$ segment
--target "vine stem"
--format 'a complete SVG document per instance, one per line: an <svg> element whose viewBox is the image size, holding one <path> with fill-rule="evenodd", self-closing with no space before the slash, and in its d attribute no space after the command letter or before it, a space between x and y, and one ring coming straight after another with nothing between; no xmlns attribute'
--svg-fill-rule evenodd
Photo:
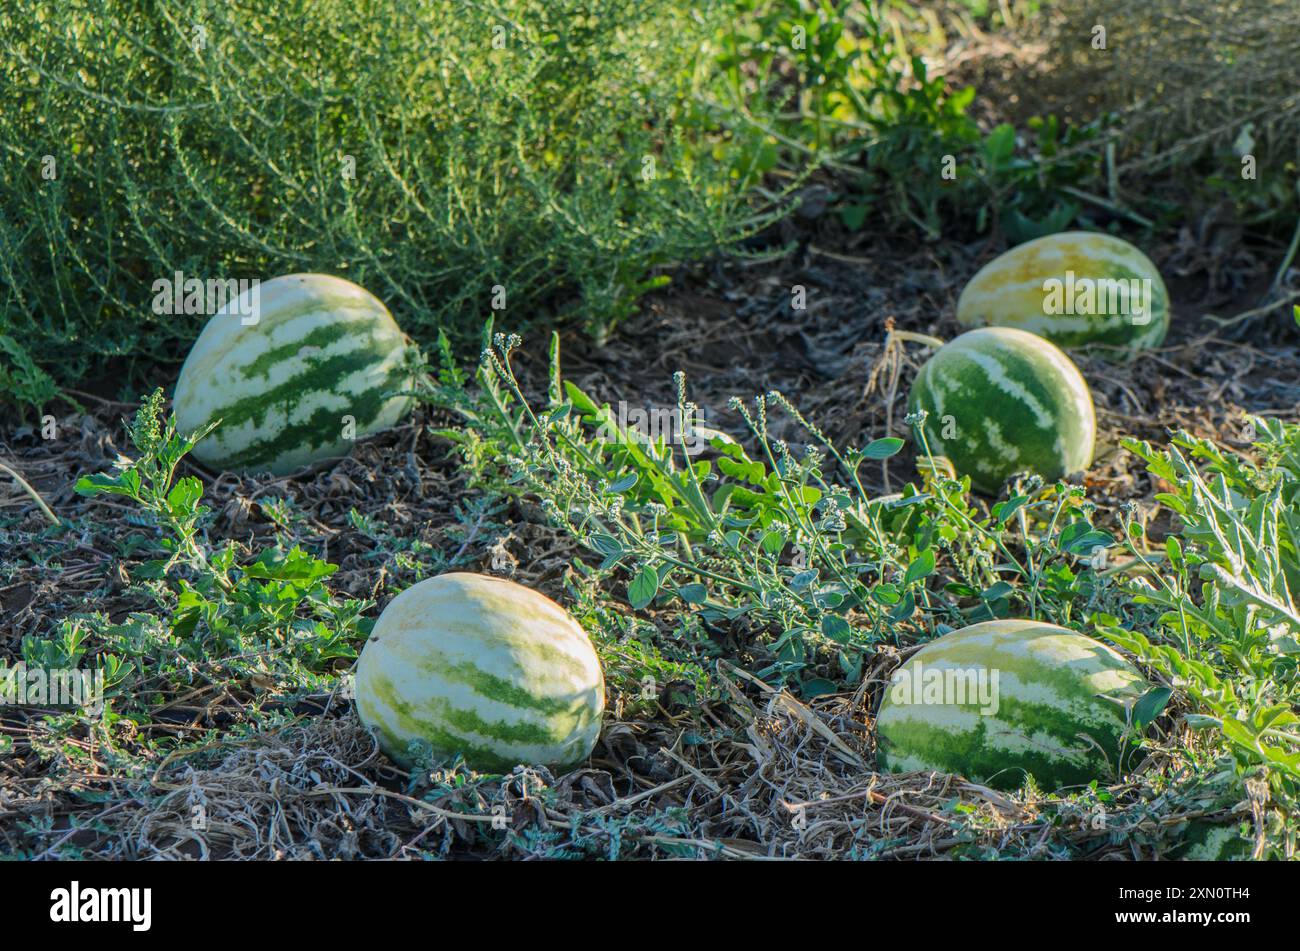
<svg viewBox="0 0 1300 951"><path fill-rule="evenodd" d="M925 344L936 349L943 347L946 342L940 338L934 336L903 330L891 330L888 335L886 346L894 339Z"/></svg>
<svg viewBox="0 0 1300 951"><path fill-rule="evenodd" d="M0 469L8 473L25 491L36 503L42 512L49 520L53 524L57 526L62 524L61 520L57 517L32 486L16 471L7 465L0 463Z"/></svg>

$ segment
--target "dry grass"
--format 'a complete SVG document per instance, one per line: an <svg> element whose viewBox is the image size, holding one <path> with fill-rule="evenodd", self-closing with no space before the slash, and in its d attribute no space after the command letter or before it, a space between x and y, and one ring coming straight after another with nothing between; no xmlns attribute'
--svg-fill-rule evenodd
<svg viewBox="0 0 1300 951"><path fill-rule="evenodd" d="M1208 146L1226 149L1249 122L1260 147L1259 160L1294 163L1300 152L1300 8L1288 0L1148 0L1055 0L1038 16L1016 18L1014 30L996 33L968 30L947 34L949 43L940 69L959 83L970 83L980 90L979 105L996 121L1022 122L1032 116L1053 114L1082 124L1112 115L1109 134L1120 147L1119 172L1155 171L1202 155ZM1104 49L1093 45L1104 38Z"/></svg>
<svg viewBox="0 0 1300 951"><path fill-rule="evenodd" d="M195 765L215 751L200 750L179 761L162 763L147 781L114 781L111 804L81 808L77 829L54 837L49 851L75 844L86 857L144 859L403 859L436 855L523 858L588 855L628 858L835 859L847 858L918 859L1008 854L1031 858L1064 857L1063 844L1092 848L1090 858L1151 858L1174 843L1177 824L1205 813L1185 810L1156 819L1147 805L1112 810L1107 817L1109 836L1089 829L1096 813L1080 806L1071 825L1062 827L1057 802L1009 795L939 774L898 776L872 772L862 691L809 707L782 691L763 690L757 704L735 689L736 705L708 713L737 729L735 739L686 747L664 724L612 723L590 767L556 778L543 768L520 768L500 781L471 782L430 802L419 797L428 787L405 791L395 786L370 737L350 714L318 717L215 749L221 754L209 765ZM41 795L28 802L11 798L9 808L28 818L55 811L60 797ZM481 833L485 826L514 833L491 841ZM674 809L690 816L677 824L662 819ZM82 791L101 785L84 776Z"/></svg>

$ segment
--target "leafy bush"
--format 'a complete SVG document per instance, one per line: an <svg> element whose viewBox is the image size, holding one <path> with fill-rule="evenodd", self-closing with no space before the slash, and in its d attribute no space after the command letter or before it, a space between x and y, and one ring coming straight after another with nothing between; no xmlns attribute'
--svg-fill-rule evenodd
<svg viewBox="0 0 1300 951"><path fill-rule="evenodd" d="M29 638L24 644L24 659L34 666L73 667L80 654L58 647L66 639L95 651L95 661L116 674L105 679L132 689L108 690L117 707L106 719L111 724L117 715L144 714L178 684L272 684L290 691L331 690L341 661L353 660L371 625L361 615L372 605L360 600L338 598L324 583L338 568L296 547L275 545L247 558L234 541L210 546L206 539L208 508L202 505L203 485L195 476L176 477L179 465L203 432L184 438L162 411L163 397L158 389L142 404L129 430L138 457L122 459L117 472L89 474L77 480L76 491L86 496L117 495L137 509L142 522L157 530L157 555L134 570L132 579L150 591L157 612L136 612L116 624L101 614L70 617L62 623L59 636L47 642Z"/></svg>
<svg viewBox="0 0 1300 951"><path fill-rule="evenodd" d="M1300 611L1293 592L1300 589L1300 427L1269 419L1254 420L1265 465L1257 467L1236 454L1185 433L1176 434L1167 451L1131 439L1126 446L1146 461L1151 472L1174 487L1158 498L1178 516L1180 531L1166 539L1161 569L1135 585L1134 604L1158 608L1160 615L1153 631L1121 630L1115 618L1102 618L1103 632L1190 695L1196 708L1190 726L1219 731L1240 774L1270 776L1275 791L1293 803L1300 792L1300 698L1296 675L1300 660ZM1131 551L1148 564L1138 545L1145 539L1136 523L1127 532Z"/></svg>
<svg viewBox="0 0 1300 951"><path fill-rule="evenodd" d="M575 313L599 331L624 316L640 294L663 280L654 269L708 252L745 232L750 213L707 148L688 142L676 116L693 83L689 65L718 5L643 4L637 0L372 0L189 2L130 0L19 0L0 9L0 83L7 91L0 132L0 381L16 376L21 400L50 398L34 364L70 382L117 356L171 360L199 331L204 316L176 319L152 313L153 283L179 272L202 280L263 278L305 270L344 274L386 300L407 332L476 327L489 308L503 304L520 319Z"/></svg>
<svg viewBox="0 0 1300 951"><path fill-rule="evenodd" d="M779 166L798 171L812 164L831 168L843 189L838 214L851 229L876 220L917 229L932 240L957 216L975 216L979 231L993 223L987 212L1006 213L1013 239L1021 240L1064 229L1076 217L1078 206L1062 198L1060 189L1095 175L1097 156L1068 149L1093 134L1085 129L1062 128L1054 118L1033 122L1034 140L1023 144L1035 157L1017 156L1016 130L1007 124L985 133L967 112L976 92L971 88L952 89L944 78L932 75L925 57L915 48L937 24L933 13L913 4L814 0L737 0L738 13L713 40L722 77L713 86L715 111L710 119L730 130L732 153L761 171Z"/></svg>

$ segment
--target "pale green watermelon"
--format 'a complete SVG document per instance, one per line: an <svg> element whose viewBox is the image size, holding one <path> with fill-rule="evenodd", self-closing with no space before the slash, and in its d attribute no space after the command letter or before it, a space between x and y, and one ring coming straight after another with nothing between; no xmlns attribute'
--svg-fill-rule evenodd
<svg viewBox="0 0 1300 951"><path fill-rule="evenodd" d="M355 686L356 704L362 723L375 732L384 751L394 760L408 766L408 743L423 739L439 759L461 753L472 769L505 772L519 764L570 767L588 758L598 737L604 705L604 685L601 664L586 633L559 605L539 593L504 579L468 573L448 573L420 582L396 597L380 615L358 661Z"/></svg>
<svg viewBox="0 0 1300 951"><path fill-rule="evenodd" d="M917 652L894 675L876 720L878 768L893 772L934 771L957 774L999 788L1018 789L1029 774L1047 791L1114 779L1129 710L1147 687L1140 673L1113 649L1092 639L1057 626L1026 620L996 620L978 623L940 637Z"/></svg>
<svg viewBox="0 0 1300 951"><path fill-rule="evenodd" d="M179 430L188 434L219 418L220 426L196 446L193 456L210 467L231 471L267 471L279 475L319 460L348 453L352 440L396 424L408 411L411 380L405 337L383 304L366 290L336 276L298 273L273 279L259 286L257 322L248 322L229 312L213 315L191 349L176 386L174 408Z"/></svg>
<svg viewBox="0 0 1300 951"><path fill-rule="evenodd" d="M1008 328L985 328L964 333L938 350L920 369L910 392L909 411L926 410L925 436L931 453L948 457L959 475L970 475L973 487L983 492L995 494L1009 475L1028 470L1050 481L1085 469L1091 464L1095 439L1095 414L1090 390L1074 363L1054 345L1032 334Z"/></svg>
<svg viewBox="0 0 1300 951"><path fill-rule="evenodd" d="M1105 356L1125 358L1163 343L1170 321L1168 293L1155 264L1137 248L1122 239L1099 233L1067 232L1031 240L1004 253L977 272L958 298L957 320L966 327L1005 326L1032 332L1066 348L1090 347Z"/></svg>

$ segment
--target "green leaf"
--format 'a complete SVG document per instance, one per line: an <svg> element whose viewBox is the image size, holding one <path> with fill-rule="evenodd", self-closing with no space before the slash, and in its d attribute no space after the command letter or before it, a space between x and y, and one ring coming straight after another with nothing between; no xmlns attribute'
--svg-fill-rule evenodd
<svg viewBox="0 0 1300 951"><path fill-rule="evenodd" d="M981 597L986 601L991 602L1006 598L1014 592L1015 588L1010 584L1004 581L998 581L981 593Z"/></svg>
<svg viewBox="0 0 1300 951"><path fill-rule="evenodd" d="M899 604L892 609L888 615L889 619L896 623L900 623L910 618L915 611L915 599L911 591L907 591L902 598Z"/></svg>
<svg viewBox="0 0 1300 951"><path fill-rule="evenodd" d="M625 553L625 548L619 539L611 535L600 533L595 533L590 536L589 542L593 548L605 555L620 556Z"/></svg>
<svg viewBox="0 0 1300 951"><path fill-rule="evenodd" d="M838 688L834 681L824 678L813 678L803 682L800 687L800 693L804 699L813 699L820 696L836 694Z"/></svg>
<svg viewBox="0 0 1300 951"><path fill-rule="evenodd" d="M871 441L862 452L863 459L882 460L891 457L900 451L904 443L903 439L895 437L886 437Z"/></svg>
<svg viewBox="0 0 1300 951"><path fill-rule="evenodd" d="M818 574L816 570L807 570L798 573L791 578L789 582L790 588L795 591L801 591L805 589L815 581Z"/></svg>
<svg viewBox="0 0 1300 951"><path fill-rule="evenodd" d="M177 481L167 495L167 505L173 516L182 517L194 514L195 505L202 496L203 489L201 481L193 476L187 476Z"/></svg>
<svg viewBox="0 0 1300 951"><path fill-rule="evenodd" d="M74 485L74 491L82 495L91 497L101 494L111 494L127 496L133 498L138 497L140 486L140 477L138 471L133 468L124 471L116 476L100 473L92 474L80 477Z"/></svg>
<svg viewBox="0 0 1300 951"><path fill-rule="evenodd" d="M839 216L846 227L853 232L860 229L864 223L870 206L864 204L843 205L839 210Z"/></svg>
<svg viewBox="0 0 1300 951"><path fill-rule="evenodd" d="M917 556L907 567L903 581L904 588L932 574L935 569L935 555L933 549L926 549Z"/></svg>
<svg viewBox="0 0 1300 951"><path fill-rule="evenodd" d="M688 604L697 605L702 603L706 600L708 592L705 585L697 583L691 583L678 587L677 592L678 596Z"/></svg>
<svg viewBox="0 0 1300 951"><path fill-rule="evenodd" d="M649 605L659 590L659 576L656 570L649 566L644 566L629 585L628 592L629 603L634 609L639 610Z"/></svg>
<svg viewBox="0 0 1300 951"><path fill-rule="evenodd" d="M621 494L631 489L637 484L639 477L636 472L630 472L611 484L606 491L609 494Z"/></svg>
<svg viewBox="0 0 1300 951"><path fill-rule="evenodd" d="M286 553L272 549L263 550L255 561L245 566L243 570L250 577L260 579L309 584L326 577L337 571L337 566L315 558L297 546Z"/></svg>
<svg viewBox="0 0 1300 951"><path fill-rule="evenodd" d="M1096 549L1104 549L1115 545L1115 540L1109 533L1093 530L1084 533L1074 538L1067 543L1063 545L1063 550L1074 555L1092 555Z"/></svg>
<svg viewBox="0 0 1300 951"><path fill-rule="evenodd" d="M823 616L821 620L821 630L824 636L838 643L846 643L850 640L852 632L851 626L844 618L837 615L828 614Z"/></svg>
<svg viewBox="0 0 1300 951"><path fill-rule="evenodd" d="M1149 689L1134 705L1132 712L1133 722L1139 733L1143 731L1158 717L1172 695L1172 691L1168 688L1162 686Z"/></svg>
<svg viewBox="0 0 1300 951"><path fill-rule="evenodd" d="M1011 518L1013 514L1029 500L1026 495L1017 495L994 506L992 512L995 517L997 525L1002 526Z"/></svg>
<svg viewBox="0 0 1300 951"><path fill-rule="evenodd" d="M1015 144L1015 127L1009 124L1003 123L994 128L988 135L984 144L984 152L991 165L996 168L1001 167L1014 154Z"/></svg>
<svg viewBox="0 0 1300 951"><path fill-rule="evenodd" d="M168 562L163 559L155 559L143 562L131 572L133 578L156 580L165 577Z"/></svg>
<svg viewBox="0 0 1300 951"><path fill-rule="evenodd" d="M1166 551L1171 567L1178 571L1183 570L1184 564L1184 559L1182 546L1176 535L1170 535L1166 540Z"/></svg>

